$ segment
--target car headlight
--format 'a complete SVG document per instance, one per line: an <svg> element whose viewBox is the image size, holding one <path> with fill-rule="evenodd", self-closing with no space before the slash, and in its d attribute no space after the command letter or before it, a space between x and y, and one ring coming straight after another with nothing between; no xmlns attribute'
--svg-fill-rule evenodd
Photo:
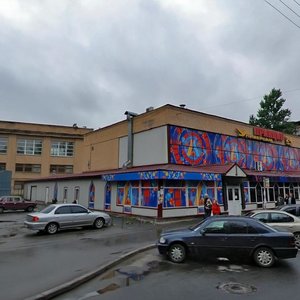
<svg viewBox="0 0 300 300"><path fill-rule="evenodd" d="M166 243L166 239L164 237L160 237L159 242L159 243L163 244Z"/></svg>

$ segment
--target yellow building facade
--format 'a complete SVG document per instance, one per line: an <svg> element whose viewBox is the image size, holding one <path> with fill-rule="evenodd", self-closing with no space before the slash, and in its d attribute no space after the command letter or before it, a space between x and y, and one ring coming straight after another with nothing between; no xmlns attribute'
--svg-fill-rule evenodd
<svg viewBox="0 0 300 300"><path fill-rule="evenodd" d="M0 171L11 171L11 185L10 189L12 194L23 194L24 181L35 178L46 177L55 174L72 174L82 171L82 162L84 135L93 130L86 128L79 128L76 126L65 126L51 125L5 121L0 121Z"/></svg>

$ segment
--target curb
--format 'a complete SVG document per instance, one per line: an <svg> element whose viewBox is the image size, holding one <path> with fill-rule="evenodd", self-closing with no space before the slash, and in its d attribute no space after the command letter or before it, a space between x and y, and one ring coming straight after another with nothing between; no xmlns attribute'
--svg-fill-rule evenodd
<svg viewBox="0 0 300 300"><path fill-rule="evenodd" d="M67 292L94 278L102 274L111 268L122 262L135 255L154 248L156 247L156 244L150 244L127 253L123 255L117 259L106 264L101 266L93 271L87 273L65 283L57 286L53 288L49 289L34 296L24 299L27 300L48 300Z"/></svg>

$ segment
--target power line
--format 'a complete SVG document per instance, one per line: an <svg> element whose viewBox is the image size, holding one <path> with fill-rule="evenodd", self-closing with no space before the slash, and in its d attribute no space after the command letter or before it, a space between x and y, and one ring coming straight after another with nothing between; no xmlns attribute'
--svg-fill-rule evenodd
<svg viewBox="0 0 300 300"><path fill-rule="evenodd" d="M291 8L285 3L281 0L278 0L291 11L297 16L300 17L300 15L298 14Z"/></svg>
<svg viewBox="0 0 300 300"><path fill-rule="evenodd" d="M293 24L300 29L300 26L297 24L284 14L278 9L269 2L266 0L264 0L265 2L278 12L287 19Z"/></svg>
<svg viewBox="0 0 300 300"><path fill-rule="evenodd" d="M251 101L260 100L264 99L262 98L264 97L252 97L254 98L247 99L240 101L242 100L238 100L221 104L218 104L210 106L203 107L202 109L208 109L217 107L222 106L234 104L239 103L243 103ZM300 91L300 88L295 88L297 89L285 90L287 91L282 91L282 94L290 93L291 92Z"/></svg>
<svg viewBox="0 0 300 300"><path fill-rule="evenodd" d="M296 0L293 0L296 4L300 6L300 2L299 4Z"/></svg>

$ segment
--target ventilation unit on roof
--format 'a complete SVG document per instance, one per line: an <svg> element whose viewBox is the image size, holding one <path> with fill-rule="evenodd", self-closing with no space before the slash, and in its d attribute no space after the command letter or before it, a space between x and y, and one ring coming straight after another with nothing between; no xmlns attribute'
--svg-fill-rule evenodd
<svg viewBox="0 0 300 300"><path fill-rule="evenodd" d="M153 108L155 107L151 106L147 108L146 107L146 112L150 112L151 111L155 109Z"/></svg>

